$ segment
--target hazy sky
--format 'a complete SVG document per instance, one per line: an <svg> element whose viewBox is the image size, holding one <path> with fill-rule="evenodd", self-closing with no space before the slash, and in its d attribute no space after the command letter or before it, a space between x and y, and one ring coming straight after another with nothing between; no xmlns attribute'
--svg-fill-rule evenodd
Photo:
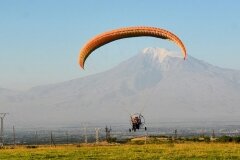
<svg viewBox="0 0 240 160"><path fill-rule="evenodd" d="M111 43L99 49L90 57L86 63L86 71L81 70L77 63L79 51L83 44L93 36L104 31L126 26L131 26L142 25L160 27L171 31L180 37L185 44L189 55L193 56L215 65L226 68L231 68L240 70L240 1L236 0L186 0L182 1L178 0L168 0L164 1L158 0L123 0L119 1L107 0L29 0L0 0L0 88L7 88L24 90L33 86L64 81L88 75L97 72L105 70L136 54L145 47L160 47L172 50L180 51L174 44L161 40L153 38L135 38L122 40Z"/></svg>

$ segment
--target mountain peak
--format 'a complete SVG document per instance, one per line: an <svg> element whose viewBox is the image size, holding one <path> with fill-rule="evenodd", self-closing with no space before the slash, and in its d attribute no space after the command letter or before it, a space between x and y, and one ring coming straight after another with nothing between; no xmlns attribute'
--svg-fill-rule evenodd
<svg viewBox="0 0 240 160"><path fill-rule="evenodd" d="M1 110L8 112L15 116L13 121L23 125L29 124L34 125L34 123L45 125L54 124L78 124L82 122L90 122L94 121L101 122L125 122L128 118L128 114L124 112L132 113L141 111L145 107L144 114L148 119L148 123L155 122L188 120L193 121L199 120L204 121L210 120L231 121L239 120L240 112L240 73L233 70L220 68L214 66L189 56L185 62L180 52L171 52L165 49L159 48L145 48L141 53L120 64L114 68L108 71L82 78L61 83L38 87L28 91L19 93L0 91L0 102ZM109 113L116 113L119 115L113 114Z"/></svg>
<svg viewBox="0 0 240 160"><path fill-rule="evenodd" d="M159 48L150 47L146 48L142 50L142 54L151 56L153 60L156 60L160 62L160 63L163 62L166 57L174 57L181 58L181 55L178 53L170 51L164 48Z"/></svg>

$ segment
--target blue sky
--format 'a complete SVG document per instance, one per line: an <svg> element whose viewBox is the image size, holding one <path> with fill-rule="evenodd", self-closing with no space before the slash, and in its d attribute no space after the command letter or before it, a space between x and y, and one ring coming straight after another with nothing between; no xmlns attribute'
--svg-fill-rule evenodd
<svg viewBox="0 0 240 160"><path fill-rule="evenodd" d="M79 51L83 44L93 36L105 31L125 26L134 26L138 25L153 26L166 29L171 31L180 37L185 44L189 55L221 67L227 68L231 68L240 70L240 9L239 11L240 1L236 0L227 1L221 0L187 0L183 1L177 0L168 0L164 1L158 0L130 0L132 1L124 0L119 1L107 0L40 0L0 0L0 88L6 88L24 90L33 86L59 82L84 76L108 69L133 56L146 47L158 47L167 48L171 50L179 50L174 44L153 38L136 38L117 41L100 48L91 55L86 63L86 71L81 70L77 63Z"/></svg>

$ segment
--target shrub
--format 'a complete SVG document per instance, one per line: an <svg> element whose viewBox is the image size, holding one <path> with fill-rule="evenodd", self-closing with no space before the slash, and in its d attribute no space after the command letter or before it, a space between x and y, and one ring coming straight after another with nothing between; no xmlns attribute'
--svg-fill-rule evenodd
<svg viewBox="0 0 240 160"><path fill-rule="evenodd" d="M224 136L219 137L218 141L223 142L232 142L233 140L233 138L229 136L224 135Z"/></svg>
<svg viewBox="0 0 240 160"><path fill-rule="evenodd" d="M30 149L31 147L31 149L38 148L38 146L34 145L27 145L26 148Z"/></svg>

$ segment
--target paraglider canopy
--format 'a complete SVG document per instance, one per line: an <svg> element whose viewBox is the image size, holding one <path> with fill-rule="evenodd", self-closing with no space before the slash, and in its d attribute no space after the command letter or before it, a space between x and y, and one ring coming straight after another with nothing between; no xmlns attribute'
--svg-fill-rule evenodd
<svg viewBox="0 0 240 160"><path fill-rule="evenodd" d="M80 51L78 62L83 69L84 65L87 58L93 51L102 46L113 41L120 39L132 37L148 36L153 37L170 40L171 41L177 44L181 49L183 55L184 61L186 58L187 54L186 49L184 45L180 39L175 35L169 31L160 28L141 26L137 26L139 27L128 27L116 29L111 31L105 32L94 37L86 43Z"/></svg>

